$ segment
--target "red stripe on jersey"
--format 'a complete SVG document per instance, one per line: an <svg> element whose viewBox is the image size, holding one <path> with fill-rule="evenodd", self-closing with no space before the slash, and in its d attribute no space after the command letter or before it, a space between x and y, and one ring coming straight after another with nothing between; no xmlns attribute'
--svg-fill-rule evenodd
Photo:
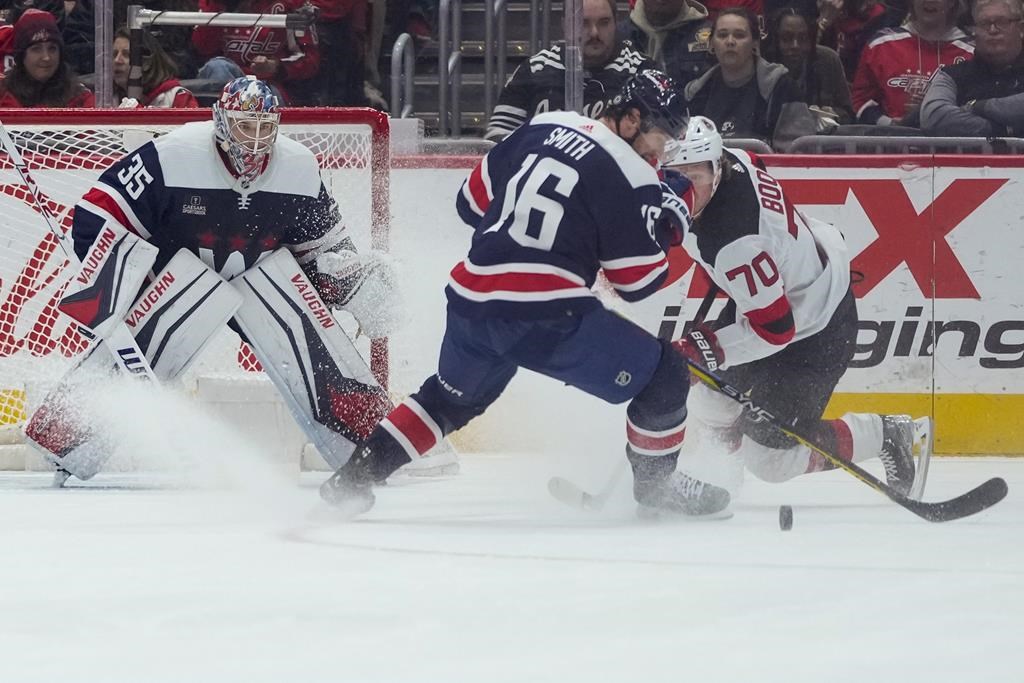
<svg viewBox="0 0 1024 683"><path fill-rule="evenodd" d="M485 213L489 206L492 198L488 192L487 187L483 179L483 170L485 161L481 160L471 173L467 181L470 192L481 213Z"/></svg>
<svg viewBox="0 0 1024 683"><path fill-rule="evenodd" d="M680 426L678 430L670 433L658 436L653 436L641 433L634 428L631 424L627 422L627 442L636 449L643 451L664 451L678 447L683 443L685 435L685 424Z"/></svg>
<svg viewBox="0 0 1024 683"><path fill-rule="evenodd" d="M768 306L757 310L745 312L752 325L753 330L764 340L774 345L785 345L795 337L795 328L791 322L787 328L781 331L774 331L767 329L771 324L779 321L788 316L792 321L792 310L787 299L785 294Z"/></svg>
<svg viewBox="0 0 1024 683"><path fill-rule="evenodd" d="M786 215L789 234L794 238L798 238L798 227L795 222L794 213L794 207L788 200L784 200L784 204L786 211Z"/></svg>
<svg viewBox="0 0 1024 683"><path fill-rule="evenodd" d="M386 418L392 425L406 437L416 450L418 454L422 455L435 445L436 441L434 433L416 412L404 404L400 404Z"/></svg>
<svg viewBox="0 0 1024 683"><path fill-rule="evenodd" d="M654 263L613 269L604 268L604 272L608 280L615 286L624 286L633 284L642 280L655 271L666 267L667 263L667 259L663 256L660 260Z"/></svg>
<svg viewBox="0 0 1024 683"><path fill-rule="evenodd" d="M87 201L100 208L108 212L111 216L117 220L120 225L130 232L137 235L139 234L116 201L111 196L101 189L93 186L83 197L83 201Z"/></svg>
<svg viewBox="0 0 1024 683"><path fill-rule="evenodd" d="M541 273L523 273L511 272L483 275L469 272L463 261L455 266L451 272L452 279L464 288L480 293L491 293L497 291L526 292L536 292L555 291L567 289L577 289L584 286L558 275Z"/></svg>

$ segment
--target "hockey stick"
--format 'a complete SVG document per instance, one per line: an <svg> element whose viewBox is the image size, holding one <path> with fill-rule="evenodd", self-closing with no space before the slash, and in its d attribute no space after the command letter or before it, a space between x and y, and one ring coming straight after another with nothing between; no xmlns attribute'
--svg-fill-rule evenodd
<svg viewBox="0 0 1024 683"><path fill-rule="evenodd" d="M33 179L25 162L5 126L0 121L0 143L29 191L36 209L43 217L51 233L56 239L69 262L77 264L78 260L68 236L57 227L54 217L44 203L40 190ZM155 382L156 378L150 366L126 324L122 322L114 327L102 340L111 352L119 366L130 375L139 375ZM82 335L94 342L97 336L91 329L79 324L78 328Z"/></svg>
<svg viewBox="0 0 1024 683"><path fill-rule="evenodd" d="M617 486L626 468L617 465L606 484L596 493L591 493L574 483L562 477L552 477L548 483L548 490L555 499L569 506L582 510L601 511ZM684 326L683 334L687 333L695 327L703 323L720 289L708 277L709 289L702 301L693 319Z"/></svg>
<svg viewBox="0 0 1024 683"><path fill-rule="evenodd" d="M819 454L836 467L845 471L907 510L930 522L945 522L969 516L985 510L1001 501L1008 494L1008 487L1004 479L997 477L990 479L961 495L945 501L931 503L915 500L894 489L855 464L839 458L821 447L794 427L786 425L767 410L754 404L748 396L716 376L708 370L688 360L691 372L708 386L737 402L757 420L767 422L786 435Z"/></svg>

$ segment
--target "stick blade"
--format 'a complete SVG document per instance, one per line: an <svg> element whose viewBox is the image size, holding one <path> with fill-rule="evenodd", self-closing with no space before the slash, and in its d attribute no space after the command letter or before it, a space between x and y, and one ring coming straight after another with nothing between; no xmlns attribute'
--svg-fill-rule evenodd
<svg viewBox="0 0 1024 683"><path fill-rule="evenodd" d="M570 507L581 510L595 510L600 508L593 496L566 479L557 476L549 479L548 484L549 493L558 501Z"/></svg>
<svg viewBox="0 0 1024 683"><path fill-rule="evenodd" d="M1008 486L1005 480L999 476L986 481L973 489L957 497L943 502L931 503L908 500L903 505L919 516L931 522L946 522L970 516L990 508L1005 498L1008 492Z"/></svg>

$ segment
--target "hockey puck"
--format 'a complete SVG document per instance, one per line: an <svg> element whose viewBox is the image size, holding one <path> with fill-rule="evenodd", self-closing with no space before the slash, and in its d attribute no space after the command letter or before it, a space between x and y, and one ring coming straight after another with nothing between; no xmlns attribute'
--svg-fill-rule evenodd
<svg viewBox="0 0 1024 683"><path fill-rule="evenodd" d="M791 506L787 505L779 506L779 526L781 530L786 531L791 530L793 523L793 511Z"/></svg>

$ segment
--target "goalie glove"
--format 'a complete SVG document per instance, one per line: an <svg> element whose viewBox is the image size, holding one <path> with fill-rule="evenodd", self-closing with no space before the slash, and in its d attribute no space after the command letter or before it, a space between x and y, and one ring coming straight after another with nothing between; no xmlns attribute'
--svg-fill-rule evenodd
<svg viewBox="0 0 1024 683"><path fill-rule="evenodd" d="M725 361L723 351L714 332L705 325L701 324L677 341L673 342L672 346L688 360L705 369L716 373ZM696 384L697 378L691 373L691 384Z"/></svg>
<svg viewBox="0 0 1024 683"><path fill-rule="evenodd" d="M339 308L351 314L357 321L362 332L371 338L385 337L397 329L404 313L403 304L397 284L397 272L391 260L381 252L372 250L364 253L347 250L324 253L316 261L317 272L310 274L310 278L326 304L332 308Z"/></svg>

